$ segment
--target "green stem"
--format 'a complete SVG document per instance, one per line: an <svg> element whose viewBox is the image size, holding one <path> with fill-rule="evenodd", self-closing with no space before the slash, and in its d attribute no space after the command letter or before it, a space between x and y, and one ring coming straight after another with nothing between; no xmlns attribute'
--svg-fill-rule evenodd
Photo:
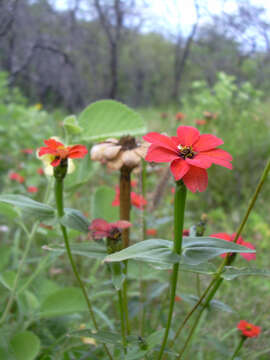
<svg viewBox="0 0 270 360"><path fill-rule="evenodd" d="M176 184L175 192L174 209L174 251L179 255L181 255L182 249L182 237L184 221L184 216L186 197L186 188L183 183L179 181ZM158 360L161 360L164 352L168 337L171 325L173 312L175 301L175 297L177 285L178 273L179 267L179 263L173 264L173 269L171 279L170 302L169 308L169 312L165 332L160 350L158 357Z"/></svg>
<svg viewBox="0 0 270 360"><path fill-rule="evenodd" d="M223 271L225 266L232 264L236 257L236 253L232 255L227 255L223 262L221 264L216 274L214 279L213 279L208 287L199 300L197 304L195 304L194 309L198 303L201 303L208 293L208 295L204 304L190 332L191 336L188 337L180 354L177 360L180 360L186 348L192 337L192 335L196 328L198 324L200 317L202 313L208 306L218 290L224 279L220 277ZM261 177L253 195L251 199L246 212L237 230L234 242L236 242L242 232L250 214L255 204L259 194L267 178L268 174L270 170L270 159L266 165L264 169ZM177 336L181 333L177 332Z"/></svg>
<svg viewBox="0 0 270 360"><path fill-rule="evenodd" d="M120 310L121 326L122 341L125 355L127 352L127 344L125 332L125 325L124 310L123 303L122 294L121 290L118 290L118 298Z"/></svg>
<svg viewBox="0 0 270 360"><path fill-rule="evenodd" d="M98 332L99 329L94 313L92 305L89 297L88 296L87 292L78 272L77 268L72 255L69 243L67 231L65 226L61 224L60 226L64 240L67 253L73 272L78 283L81 289L87 305L89 312L91 318L95 328ZM55 178L55 196L57 211L60 219L64 214L63 191L63 179L59 179ZM103 344L104 349L111 360L113 359L106 344Z"/></svg>
<svg viewBox="0 0 270 360"><path fill-rule="evenodd" d="M242 336L237 347L236 348L231 358L230 359L230 360L234 360L236 356L240 351L246 339L246 337Z"/></svg>
<svg viewBox="0 0 270 360"><path fill-rule="evenodd" d="M8 301L6 307L0 320L0 325L2 325L5 321L8 314L13 304L14 300L16 296L17 288L22 271L29 252L32 246L33 239L39 224L39 222L35 222L33 225L30 234L29 232L23 222L20 224L24 231L28 239L27 240L26 246L23 253L14 282ZM51 185L51 181L49 181L47 185L47 186L44 198L44 203L48 202L50 191Z"/></svg>

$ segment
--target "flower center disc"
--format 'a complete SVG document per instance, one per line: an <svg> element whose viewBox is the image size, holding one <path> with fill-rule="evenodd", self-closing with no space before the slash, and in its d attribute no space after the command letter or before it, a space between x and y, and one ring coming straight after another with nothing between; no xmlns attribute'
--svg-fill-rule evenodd
<svg viewBox="0 0 270 360"><path fill-rule="evenodd" d="M191 146L186 146L178 145L179 153L180 157L184 159L188 158L192 158L196 155L195 154L193 151Z"/></svg>

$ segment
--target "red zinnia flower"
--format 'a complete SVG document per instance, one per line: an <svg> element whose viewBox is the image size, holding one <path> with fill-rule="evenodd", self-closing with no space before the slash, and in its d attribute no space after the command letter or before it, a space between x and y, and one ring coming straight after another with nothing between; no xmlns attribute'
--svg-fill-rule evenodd
<svg viewBox="0 0 270 360"><path fill-rule="evenodd" d="M29 186L28 185L27 190L29 193L34 193L38 192L38 188L34 186Z"/></svg>
<svg viewBox="0 0 270 360"><path fill-rule="evenodd" d="M83 158L87 153L88 152L86 147L82 145L66 146L62 144L62 143L51 138L47 140L44 140L45 145L48 145L45 147L41 147L39 151L39 156L43 156L44 155L49 154L53 156L53 161L52 159L51 165L55 167L59 166L61 162L61 160L64 160L68 158Z"/></svg>
<svg viewBox="0 0 270 360"><path fill-rule="evenodd" d="M16 181L20 183L23 183L25 181L24 177L19 174L15 172L13 172L9 174L9 179L12 180Z"/></svg>
<svg viewBox="0 0 270 360"><path fill-rule="evenodd" d="M100 219L94 219L89 227L90 232L91 231L93 238L97 240L100 239L109 237L107 238L117 239L121 234L121 230L126 229L132 226L132 224L131 223L127 221L121 220L115 222L109 223L103 219L98 218Z"/></svg>
<svg viewBox="0 0 270 360"><path fill-rule="evenodd" d="M146 230L146 234L150 236L155 236L157 234L157 230L153 228L150 228Z"/></svg>
<svg viewBox="0 0 270 360"><path fill-rule="evenodd" d="M171 162L171 170L176 181L182 179L187 188L193 192L199 191L201 192L206 190L208 182L208 178L206 169L210 167L213 163L232 169L232 166L230 162L232 159L231 155L222 149L217 149L216 147L224 143L222 140L213 135L207 134L200 135L200 133L196 128L189 126L179 126L177 130L177 136L170 137L154 132L146 134L143 138L151 144L148 150L145 160L151 162Z"/></svg>
<svg viewBox="0 0 270 360"><path fill-rule="evenodd" d="M206 124L206 120L204 119L196 119L195 121L196 125L200 125L198 126L202 125L205 125Z"/></svg>
<svg viewBox="0 0 270 360"><path fill-rule="evenodd" d="M234 233L231 235L230 235L226 233L218 233L210 235L210 237L219 238L224 240L233 242L235 238L236 233ZM252 243L247 242L246 243L240 235L236 243L240 245L244 246L253 250L256 248L251 244ZM240 253L241 256L248 261L257 259L256 258L256 254L254 253ZM226 254L222 254L221 257L226 257Z"/></svg>
<svg viewBox="0 0 270 360"><path fill-rule="evenodd" d="M189 236L189 232L190 234L189 230L190 229L183 229L183 236Z"/></svg>
<svg viewBox="0 0 270 360"><path fill-rule="evenodd" d="M131 192L130 197L131 195L131 204L136 207L140 209L141 209L147 204L147 200L141 195L138 194L134 192ZM120 206L120 190L119 186L116 186L115 190L116 190L115 198L112 203L112 206Z"/></svg>
<svg viewBox="0 0 270 360"><path fill-rule="evenodd" d="M237 326L237 328L241 331L243 336L248 337L256 337L260 334L261 330L261 327L251 324L244 320L240 320L240 321Z"/></svg>
<svg viewBox="0 0 270 360"><path fill-rule="evenodd" d="M185 114L181 113L183 112L178 112L177 114L176 112L175 118L180 121L184 119L185 118Z"/></svg>
<svg viewBox="0 0 270 360"><path fill-rule="evenodd" d="M178 302L182 301L182 298L178 296L175 296L175 302Z"/></svg>

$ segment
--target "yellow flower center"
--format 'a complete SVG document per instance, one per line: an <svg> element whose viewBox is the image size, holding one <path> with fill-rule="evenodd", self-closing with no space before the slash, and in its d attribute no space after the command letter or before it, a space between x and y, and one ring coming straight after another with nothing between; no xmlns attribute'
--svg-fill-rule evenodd
<svg viewBox="0 0 270 360"><path fill-rule="evenodd" d="M195 156L195 152L193 150L191 146L183 146L179 144L177 147L179 149L179 153L180 157L184 159L189 158L193 158Z"/></svg>

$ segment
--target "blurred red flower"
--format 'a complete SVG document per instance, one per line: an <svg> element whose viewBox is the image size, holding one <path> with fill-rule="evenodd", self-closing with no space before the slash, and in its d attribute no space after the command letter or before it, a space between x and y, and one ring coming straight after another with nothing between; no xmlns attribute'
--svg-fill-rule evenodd
<svg viewBox="0 0 270 360"><path fill-rule="evenodd" d="M154 236L157 235L157 230L153 228L150 228L146 230L146 234L150 236Z"/></svg>
<svg viewBox="0 0 270 360"><path fill-rule="evenodd" d="M237 233L232 233L234 234L230 235L226 233L218 233L210 235L210 237L219 238L228 241L233 242L235 238L236 234ZM236 243L240 245L244 246L253 250L256 248L251 244L252 243L247 242L246 243L240 235ZM256 258L256 254L254 253L240 253L241 256L248 261L257 259ZM226 257L226 254L222 254L221 257Z"/></svg>
<svg viewBox="0 0 270 360"><path fill-rule="evenodd" d="M183 232L183 236L189 236L189 232L190 234L189 229L184 229Z"/></svg>
<svg viewBox="0 0 270 360"><path fill-rule="evenodd" d="M37 172L39 175L44 175L44 172L43 168L39 168L38 167Z"/></svg>
<svg viewBox="0 0 270 360"><path fill-rule="evenodd" d="M196 125L201 126L201 125L205 125L207 123L205 119L196 119L195 121Z"/></svg>
<svg viewBox="0 0 270 360"><path fill-rule="evenodd" d="M241 332L243 336L248 337L257 337L260 333L261 331L261 327L251 324L244 320L240 320L240 321L237 326L237 327Z"/></svg>
<svg viewBox="0 0 270 360"><path fill-rule="evenodd" d="M62 143L51 138L47 140L44 140L46 147L41 147L39 150L39 156L42 156L48 154L53 155L53 159L51 163L50 164L55 167L59 166L62 160L69 158L73 159L74 158L82 158L86 155L88 151L86 147L82 145L66 146L62 144Z"/></svg>
<svg viewBox="0 0 270 360"><path fill-rule="evenodd" d="M27 190L29 193L34 193L38 192L38 188L34 186L29 186L28 185Z"/></svg>
<svg viewBox="0 0 270 360"><path fill-rule="evenodd" d="M216 147L223 144L222 140L213 135L207 134L200 135L200 133L196 128L189 126L179 126L177 130L177 136L169 137L156 132L152 132L145 135L143 139L151 143L146 156L144 160L151 162L171 162L171 170L176 181L182 179L187 188L193 192L199 191L201 192L206 190L208 182L208 176L206 170L213 164L217 164L232 169L232 166L230 162L232 159L231 155L225 151Z"/></svg>
<svg viewBox="0 0 270 360"><path fill-rule="evenodd" d="M25 181L24 177L19 174L15 172L11 172L9 175L9 179L12 180L17 181L15 182L23 183Z"/></svg>
<svg viewBox="0 0 270 360"><path fill-rule="evenodd" d="M131 204L136 207L140 209L141 209L147 204L147 200L141 195L138 194L134 192L131 192L130 197L131 195ZM112 203L112 206L120 206L120 190L119 186L116 186L115 190L116 190L115 198Z"/></svg>
<svg viewBox="0 0 270 360"><path fill-rule="evenodd" d="M175 302L178 302L182 301L182 298L178 296L175 296Z"/></svg>
<svg viewBox="0 0 270 360"><path fill-rule="evenodd" d="M177 120L181 121L182 120L187 116L181 112L178 112L178 114L177 112L175 116L176 120Z"/></svg>
<svg viewBox="0 0 270 360"><path fill-rule="evenodd" d="M130 222L122 220L110 223L103 219L99 218L98 219L94 219L89 227L89 229L94 239L98 240L106 237L114 239L117 239L121 234L121 230L126 229L132 226Z"/></svg>
<svg viewBox="0 0 270 360"><path fill-rule="evenodd" d="M27 148L26 149L22 149L21 152L25 154L32 154L33 153L33 149Z"/></svg>

